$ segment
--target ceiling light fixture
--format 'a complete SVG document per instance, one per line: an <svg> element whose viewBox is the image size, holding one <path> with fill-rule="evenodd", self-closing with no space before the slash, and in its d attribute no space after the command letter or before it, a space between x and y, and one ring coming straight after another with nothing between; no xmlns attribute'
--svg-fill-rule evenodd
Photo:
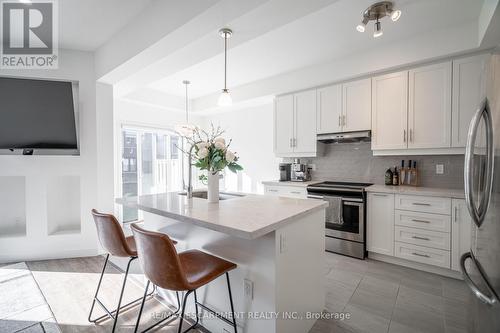
<svg viewBox="0 0 500 333"><path fill-rule="evenodd" d="M191 82L187 80L182 81L182 82L185 86L185 122L186 123L175 126L175 130L182 136L185 137L191 137L196 127L195 125L189 123L189 112L188 105L189 107L188 90L188 86Z"/></svg>
<svg viewBox="0 0 500 333"><path fill-rule="evenodd" d="M219 96L218 103L219 106L228 106L232 105L232 99L230 95L229 91L227 88L227 41L232 35L232 30L231 30L227 28L224 28L219 30L219 34L223 39L224 37L224 88L222 91L221 95Z"/></svg>
<svg viewBox="0 0 500 333"><path fill-rule="evenodd" d="M382 36L383 32L380 20L388 15L394 22L400 19L402 13L401 10L395 10L393 2L389 1L382 1L374 4L369 7L364 11L363 16L363 21L355 28L360 32L364 32L366 25L369 21L375 21L374 26L374 30L373 37L376 38Z"/></svg>

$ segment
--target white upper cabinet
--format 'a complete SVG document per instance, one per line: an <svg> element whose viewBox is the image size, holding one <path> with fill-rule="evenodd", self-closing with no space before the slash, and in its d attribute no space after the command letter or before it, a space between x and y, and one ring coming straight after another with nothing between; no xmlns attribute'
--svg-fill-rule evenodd
<svg viewBox="0 0 500 333"><path fill-rule="evenodd" d="M293 95L279 96L275 100L274 120L275 126L275 133L274 137L275 141L275 153L280 154L288 154L293 152L293 148L292 143L294 135L294 100Z"/></svg>
<svg viewBox="0 0 500 333"><path fill-rule="evenodd" d="M318 110L317 115L317 133L320 134L342 132L342 85L339 84L318 89L317 92L317 106Z"/></svg>
<svg viewBox="0 0 500 333"><path fill-rule="evenodd" d="M375 77L372 80L372 149L406 149L408 144L407 116L408 104L407 98L408 92L408 71L404 71Z"/></svg>
<svg viewBox="0 0 500 333"><path fill-rule="evenodd" d="M275 99L274 118L274 146L276 155L282 157L301 157L316 156L316 149L317 145L316 136L316 89L278 97Z"/></svg>
<svg viewBox="0 0 500 333"><path fill-rule="evenodd" d="M452 134L451 143L452 147L465 147L469 124L474 114L485 95L486 76L485 69L489 55L479 55L470 57L459 59L453 61L453 88L452 111Z"/></svg>
<svg viewBox="0 0 500 333"><path fill-rule="evenodd" d="M451 257L451 268L459 272L460 268L459 263L461 255L470 251L471 243L472 223L466 204L465 200L459 199L452 199L452 221L451 228L452 232Z"/></svg>
<svg viewBox="0 0 500 333"><path fill-rule="evenodd" d="M295 113L295 134L293 144L294 153L301 153L306 154L310 153L314 155L316 154L316 147L317 143L316 138L316 90L309 90L294 95Z"/></svg>
<svg viewBox="0 0 500 333"><path fill-rule="evenodd" d="M408 148L449 148L451 145L451 105L452 61L417 68L409 71L409 111L408 128L409 134Z"/></svg>
<svg viewBox="0 0 500 333"><path fill-rule="evenodd" d="M352 131L367 130L371 130L371 78L348 82L342 85L342 121L343 131L347 132Z"/></svg>

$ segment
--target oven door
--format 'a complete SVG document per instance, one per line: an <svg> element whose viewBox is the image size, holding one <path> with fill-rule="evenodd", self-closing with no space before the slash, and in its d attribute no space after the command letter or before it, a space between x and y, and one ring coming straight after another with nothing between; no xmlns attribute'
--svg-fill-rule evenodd
<svg viewBox="0 0 500 333"><path fill-rule="evenodd" d="M355 198L325 195L308 195L308 198L321 199L330 203L326 210L325 233L328 236L359 242L364 242L364 203L362 198Z"/></svg>

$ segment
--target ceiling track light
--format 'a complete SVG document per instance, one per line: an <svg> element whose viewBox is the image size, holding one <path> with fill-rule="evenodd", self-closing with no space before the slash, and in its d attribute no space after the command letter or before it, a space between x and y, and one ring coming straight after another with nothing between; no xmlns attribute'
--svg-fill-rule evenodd
<svg viewBox="0 0 500 333"><path fill-rule="evenodd" d="M218 100L218 105L221 106L228 106L232 105L232 99L230 95L229 91L227 88L227 41L232 35L232 30L228 28L223 28L219 30L219 34L223 39L224 37L224 87Z"/></svg>
<svg viewBox="0 0 500 333"><path fill-rule="evenodd" d="M363 19L361 23L356 26L357 31L362 32L366 31L366 26L369 21L375 21L374 26L374 30L373 37L377 38L383 35L383 32L380 20L385 17L390 17L393 22L397 21L401 16L401 10L394 9L394 4L390 1L382 1L374 4L369 7L364 11L363 15Z"/></svg>

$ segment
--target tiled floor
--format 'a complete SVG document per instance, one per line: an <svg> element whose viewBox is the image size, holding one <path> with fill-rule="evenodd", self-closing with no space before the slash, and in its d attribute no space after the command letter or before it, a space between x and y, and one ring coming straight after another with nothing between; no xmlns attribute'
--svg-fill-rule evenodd
<svg viewBox="0 0 500 333"><path fill-rule="evenodd" d="M325 267L327 282L326 311L331 312L342 312L350 314L350 319L340 320L323 320L316 323L311 333L356 332L384 333L443 332L455 333L472 332L472 319L469 311L472 300L472 296L465 284L461 281L403 267L372 260L363 261L352 258L327 253Z"/></svg>
<svg viewBox="0 0 500 333"><path fill-rule="evenodd" d="M325 311L333 313L339 312L350 315L350 319L338 320L318 320L310 333L364 332L375 333L381 332L404 333L423 332L427 333L440 332L454 333L473 332L469 309L472 296L465 284L461 281L372 260L359 260L326 252L325 270L327 285ZM89 323L87 319L88 311L103 262L103 257L85 258L29 262L28 265L62 332L109 332L112 324L110 320L103 321L98 326ZM104 281L103 298L107 304L114 304L123 275L115 268L110 267ZM137 314L137 305L124 312L120 317L118 332L132 332ZM142 287L129 283L125 295L125 299L131 299L142 295ZM164 311L164 307L155 300L146 301L145 313L156 311ZM178 320L175 320L160 330L162 332L176 332ZM34 325L29 332L42 332L45 328ZM151 322L152 318L144 315L144 322ZM10 332L0 327L0 332ZM9 324L18 324L13 321Z"/></svg>

